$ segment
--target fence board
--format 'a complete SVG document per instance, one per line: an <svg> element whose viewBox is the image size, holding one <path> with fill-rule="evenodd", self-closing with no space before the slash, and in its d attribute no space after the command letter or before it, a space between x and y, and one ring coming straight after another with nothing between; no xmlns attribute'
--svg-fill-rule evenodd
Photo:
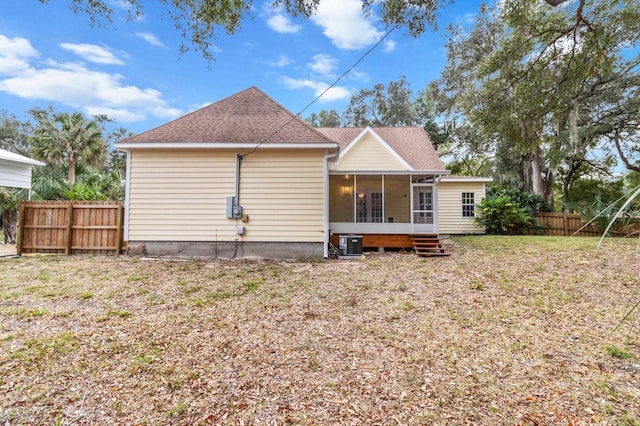
<svg viewBox="0 0 640 426"><path fill-rule="evenodd" d="M24 253L54 253L77 254L85 253L102 254L120 254L124 245L123 236L124 212L122 202L115 201L95 202L65 201L29 201L21 203L20 210L17 249L18 256Z"/></svg>

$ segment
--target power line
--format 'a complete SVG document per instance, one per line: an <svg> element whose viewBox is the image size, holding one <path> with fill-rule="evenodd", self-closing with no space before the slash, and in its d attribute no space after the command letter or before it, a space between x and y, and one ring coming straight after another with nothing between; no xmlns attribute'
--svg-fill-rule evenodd
<svg viewBox="0 0 640 426"><path fill-rule="evenodd" d="M327 92L335 86L364 59L371 53L394 31L401 25L398 23L391 28L370 48L364 53L345 71L330 85L326 88L308 104L288 121L260 142L251 150L243 155L244 156L252 154L263 144L278 133L284 128L297 118L302 118L301 114L322 98Z"/></svg>

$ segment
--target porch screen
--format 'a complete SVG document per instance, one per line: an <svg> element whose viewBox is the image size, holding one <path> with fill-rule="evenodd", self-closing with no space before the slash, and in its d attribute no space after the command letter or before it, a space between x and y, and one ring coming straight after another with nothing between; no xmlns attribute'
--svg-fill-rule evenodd
<svg viewBox="0 0 640 426"><path fill-rule="evenodd" d="M431 186L421 185L413 187L413 215L414 224L433 224L433 191Z"/></svg>
<svg viewBox="0 0 640 426"><path fill-rule="evenodd" d="M358 192L356 204L356 214L357 222L374 223L383 223L382 193L378 192Z"/></svg>

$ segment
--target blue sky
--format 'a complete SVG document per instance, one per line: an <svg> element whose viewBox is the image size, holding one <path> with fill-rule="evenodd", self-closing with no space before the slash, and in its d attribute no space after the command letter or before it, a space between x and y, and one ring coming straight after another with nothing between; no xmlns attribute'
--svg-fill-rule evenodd
<svg viewBox="0 0 640 426"><path fill-rule="evenodd" d="M80 111L86 115L105 114L116 120L118 125L137 133L153 128L175 118L252 86L256 86L295 114L299 112L381 38L386 28L374 17L366 19L360 11L360 0L322 0L317 15L310 20L296 19L270 7L271 1L254 1L253 19L246 19L237 35L226 35L220 30L214 42L215 62L209 64L199 52L192 51L180 56L179 46L184 41L157 3L146 1L145 17L135 22L127 22L117 0L112 0L113 7L121 12L107 28L91 28L87 16L73 14L68 8L69 0L53 0L45 6L36 0L5 1L0 18L0 109L26 120L25 112L31 108L53 106L56 111ZM440 33L430 31L416 40L402 31L394 32L321 100L304 112L303 118L322 109L346 110L351 95L360 89L397 80L404 74L416 93L438 77L444 62L445 24L468 22L476 12L479 1L458 1L440 12Z"/></svg>

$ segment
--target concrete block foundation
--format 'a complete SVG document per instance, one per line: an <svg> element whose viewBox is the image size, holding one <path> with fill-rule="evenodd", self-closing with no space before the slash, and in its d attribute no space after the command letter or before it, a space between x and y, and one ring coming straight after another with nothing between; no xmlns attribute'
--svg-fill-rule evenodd
<svg viewBox="0 0 640 426"><path fill-rule="evenodd" d="M128 254L155 257L198 257L232 259L253 258L284 259L322 259L324 255L323 243L293 242L282 243L278 242L184 242L162 241L128 241Z"/></svg>

